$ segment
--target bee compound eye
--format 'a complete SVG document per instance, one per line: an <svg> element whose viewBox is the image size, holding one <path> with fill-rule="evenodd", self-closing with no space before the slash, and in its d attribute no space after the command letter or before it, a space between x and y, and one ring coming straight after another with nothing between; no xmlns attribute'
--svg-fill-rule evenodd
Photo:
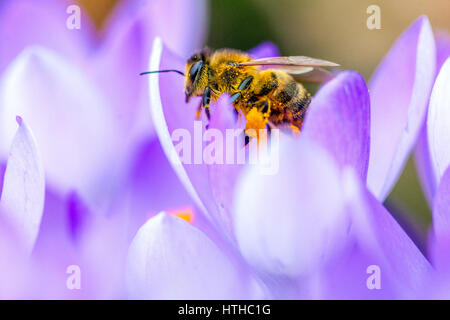
<svg viewBox="0 0 450 320"><path fill-rule="evenodd" d="M192 66L189 73L190 79L193 82L195 80L196 76L199 71L203 66L203 61L196 61Z"/></svg>

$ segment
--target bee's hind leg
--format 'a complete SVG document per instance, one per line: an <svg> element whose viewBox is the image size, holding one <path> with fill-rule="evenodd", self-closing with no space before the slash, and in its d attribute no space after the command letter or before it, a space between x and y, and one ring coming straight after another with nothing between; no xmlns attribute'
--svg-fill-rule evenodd
<svg viewBox="0 0 450 320"><path fill-rule="evenodd" d="M252 138L257 138L259 143L260 138L264 138L266 135L260 131L266 129L267 133L267 137L269 135L271 130L271 126L268 120L270 113L270 101L266 100L260 100L252 106L250 110L245 115L247 120L246 127L244 132L244 136L245 146L249 143Z"/></svg>
<svg viewBox="0 0 450 320"><path fill-rule="evenodd" d="M208 119L209 121L210 119L210 113L209 106L211 98L211 90L209 86L208 85L205 89L203 96L202 103L203 107L205 108L205 112Z"/></svg>
<svg viewBox="0 0 450 320"><path fill-rule="evenodd" d="M200 105L198 105L195 117L196 117L196 120L200 120L201 116L201 114L203 106L203 102L201 100L199 104Z"/></svg>
<svg viewBox="0 0 450 320"><path fill-rule="evenodd" d="M268 123L266 124L266 128L268 135L269 136L270 136L272 128L270 124Z"/></svg>
<svg viewBox="0 0 450 320"><path fill-rule="evenodd" d="M210 118L210 112L209 108L211 96L211 90L209 86L207 86L204 92L200 103L197 109L196 114L196 119L199 120L201 116L201 112L203 108L205 109L205 113L209 122Z"/></svg>

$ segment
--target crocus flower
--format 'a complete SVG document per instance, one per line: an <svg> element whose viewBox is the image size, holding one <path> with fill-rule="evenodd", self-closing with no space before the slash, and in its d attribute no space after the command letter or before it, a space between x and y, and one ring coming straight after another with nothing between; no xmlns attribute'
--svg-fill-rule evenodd
<svg viewBox="0 0 450 320"><path fill-rule="evenodd" d="M189 24L193 30L204 30L205 4L201 1L185 10L170 10L182 1L162 1L156 2L128 1L118 8L106 28L107 32L101 41L94 42L95 34L87 22L82 21L81 30L68 30L65 25L67 19L66 8L61 1L49 0L38 4L33 0L8 1L2 5L2 39L8 44L1 62L6 66L2 77L1 104L1 120L2 140L0 146L1 157L5 160L15 129L15 116L20 115L27 119L39 142L48 181L66 193L74 189L91 205L107 208L110 197L118 191L126 176L133 158L141 146L153 137L152 126L148 124L149 115L147 98L141 79L135 76L146 67L149 43L156 34L162 34L164 38L179 54L185 55L202 44L202 33L194 33L184 26L173 23L169 33L165 27L165 21L176 21L181 24L186 18L199 17ZM42 19L41 10L47 11L48 18Z"/></svg>
<svg viewBox="0 0 450 320"><path fill-rule="evenodd" d="M394 184L418 136L425 117L428 97L433 83L435 62L434 39L428 20L422 16L400 37L378 69L372 81L370 94L361 75L346 70L321 88L310 105L300 139L292 141L285 136L281 142L279 171L273 175L263 176L255 167L182 162L171 139L173 132L180 127L195 135L194 115L198 102L183 103L183 79L176 75L154 75L149 80L152 113L156 130L165 151L179 177L202 211L225 238L226 251L238 251L252 272L264 285L265 293L274 298L411 298L419 295L433 272L432 266L379 201L384 199ZM129 270L140 277L129 277L129 285L138 296L155 285L162 286L157 279L159 269L148 266L162 255L183 256L189 245L167 242L166 246L152 237L173 224L162 217L156 221L149 221L139 232L134 240L128 262ZM185 62L155 39L149 69L182 69ZM225 96L213 106L209 128L223 130L235 125L234 119L229 113L232 108ZM382 271L384 284L380 290L370 290L367 273L372 267ZM201 282L218 284L214 278L215 270L201 272ZM209 253L192 261L187 256L186 263L194 270L198 259L210 260ZM251 52L256 58L266 44ZM148 259L138 260L144 251ZM220 286L227 292L230 287ZM233 283L234 275L227 283ZM226 274L220 267L218 272ZM171 264L171 268L181 268ZM185 282L186 286L195 284Z"/></svg>
<svg viewBox="0 0 450 320"><path fill-rule="evenodd" d="M0 114L1 204L1 241L0 248L1 261L0 297L6 298L127 298L123 283L125 257L131 237L142 222L163 208L175 209L192 205L169 166L154 135L149 111L145 83L137 74L146 68L149 44L156 34L161 35L179 55L186 55L202 44L203 33L192 30L204 30L206 7L203 0L189 5L181 1L128 1L118 7L107 24L104 35L96 34L82 11L81 30L66 29L68 3L55 0L33 1L29 0L7 1L0 4L0 37L6 44L0 54ZM81 289L70 291L70 266L81 269ZM169 20L174 22L169 30L164 27ZM185 6L185 10L171 10L178 5ZM185 28L185 21L196 18L188 24L193 28Z"/></svg>
<svg viewBox="0 0 450 320"><path fill-rule="evenodd" d="M433 199L441 177L446 166L444 162L439 170L436 167L434 158L442 151L439 150L446 149L441 147L439 140L447 135L439 129L439 130L433 129L444 125L440 122L445 121L434 114L437 108L432 108L431 103L428 111L427 120L422 129L415 152L415 159L416 165L422 186L427 199L431 206ZM436 51L436 76L437 76L444 62L450 55L450 35L441 31L435 35ZM434 113L433 119L430 119L431 113Z"/></svg>
<svg viewBox="0 0 450 320"><path fill-rule="evenodd" d="M434 39L430 24L426 17L420 17L404 32L391 49L375 72L370 84L371 100L371 151L367 183L370 189L379 200L384 201L399 176L418 137L425 120L429 96L434 81L436 60Z"/></svg>
<svg viewBox="0 0 450 320"><path fill-rule="evenodd" d="M447 126L444 122L448 118L449 108L450 62L450 57L443 64L436 79L430 99L426 129L428 139L429 153L421 156L426 156L430 161L428 169L433 175L427 177L434 180L423 181L433 188L434 192L430 194L431 198L433 224L430 233L429 250L432 263L436 270L437 275L427 292L430 297L448 299L448 295L450 268L448 254L450 235L449 231L450 203L450 170L447 145L450 136ZM428 149L417 149L421 152L426 152ZM422 161L422 165L427 164ZM433 182L438 185L433 185ZM450 51L446 53L449 55Z"/></svg>
<svg viewBox="0 0 450 320"><path fill-rule="evenodd" d="M149 76L149 96L146 91L146 80L136 76L142 70L183 69L186 56L202 45L206 9L203 1L193 4L182 1L124 2L112 16L103 35L97 35L84 16L81 30L65 29L65 7L58 1L9 0L0 3L0 40L12 44L0 53L0 113L2 186L0 200L0 296L11 298L375 298L413 298L419 296L425 285L445 276L443 272L436 276L428 261L381 203L392 188L419 134L425 119L428 98L434 81L435 61L434 39L427 18L421 17L399 39L378 69L372 81L370 94L362 77L357 72L345 71L322 87L312 102L300 138L281 136L279 170L271 175L261 175L258 167L239 164L230 165L181 162L171 138L176 129L196 130L194 118L198 100L185 105L182 78L172 74ZM206 131L204 118L199 130L202 136L236 127L229 98L225 96L212 107L212 119ZM444 173L436 197L436 265L445 265L442 246L446 233L444 226L448 184ZM438 107L442 105L448 70L444 69L434 88ZM249 52L255 57L280 55L274 45L266 43ZM168 213L173 207L188 205L188 222ZM367 277L370 270L381 271L381 286ZM78 281L68 275L81 270L81 288L72 288ZM168 212L146 219L161 208ZM170 169L161 149L167 156L177 176ZM192 219L191 208L201 214ZM190 200L177 179L186 187ZM441 127L433 124L430 132ZM160 140L154 140L154 129Z"/></svg>

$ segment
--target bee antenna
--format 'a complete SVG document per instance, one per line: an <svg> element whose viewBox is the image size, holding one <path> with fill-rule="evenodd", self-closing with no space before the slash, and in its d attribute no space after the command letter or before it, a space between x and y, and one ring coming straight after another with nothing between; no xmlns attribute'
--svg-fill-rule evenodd
<svg viewBox="0 0 450 320"><path fill-rule="evenodd" d="M183 76L184 76L184 73L178 70L175 70L171 69L169 70L165 70L149 71L140 73L140 75L143 75L155 73L174 72L175 72Z"/></svg>

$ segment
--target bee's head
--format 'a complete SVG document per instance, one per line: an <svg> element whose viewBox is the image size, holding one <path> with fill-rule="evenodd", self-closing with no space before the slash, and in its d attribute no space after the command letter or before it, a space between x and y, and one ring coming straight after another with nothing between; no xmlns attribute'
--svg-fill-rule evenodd
<svg viewBox="0 0 450 320"><path fill-rule="evenodd" d="M205 49L195 54L186 62L185 81L185 86L186 102L188 102L191 96L201 95L207 85L208 79L209 52L208 49Z"/></svg>

